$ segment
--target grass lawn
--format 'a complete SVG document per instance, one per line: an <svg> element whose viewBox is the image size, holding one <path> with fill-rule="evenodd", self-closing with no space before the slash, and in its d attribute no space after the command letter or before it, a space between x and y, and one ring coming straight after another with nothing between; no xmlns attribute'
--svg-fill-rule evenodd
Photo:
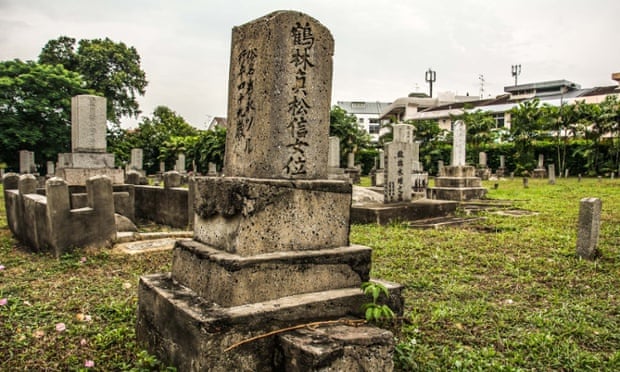
<svg viewBox="0 0 620 372"><path fill-rule="evenodd" d="M393 330L397 337L396 361L399 368L415 370L620 370L620 180L557 179L557 185L548 185L546 180L530 180L528 189L523 189L521 179L485 182L489 198L515 200L514 207L539 212L536 216L511 217L485 213L486 219L468 226L429 230L413 230L395 223L389 226L352 225L351 242L373 247L373 276L403 284L406 289L406 322ZM137 299L136 289L139 276L148 273L169 271L172 253L164 252L133 256L81 250L57 260L47 254L29 253L15 242L7 229L3 199L0 204L0 266L0 333L0 370L78 370L93 362L95 370L157 370L165 368L136 345L134 328ZM575 258L576 230L579 199L591 196L601 198L603 203L602 224L599 247L603 256L594 262Z"/></svg>

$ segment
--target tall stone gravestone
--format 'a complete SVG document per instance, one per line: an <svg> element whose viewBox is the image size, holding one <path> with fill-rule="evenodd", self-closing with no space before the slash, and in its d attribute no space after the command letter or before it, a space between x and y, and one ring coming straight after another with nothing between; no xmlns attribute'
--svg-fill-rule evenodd
<svg viewBox="0 0 620 372"><path fill-rule="evenodd" d="M224 177L196 177L194 185L195 196L194 237L192 241L178 241L175 247L171 273L141 277L137 323L137 338L166 363L175 365L181 370L272 370L276 347L274 338L263 339L226 353L226 347L252 336L314 320L336 319L359 311L359 285L369 279L371 250L367 247L349 245L349 220L352 184L344 181L329 180L327 163L333 44L331 33L313 18L299 12L279 11L233 29L228 112L230 125L227 133Z"/></svg>
<svg viewBox="0 0 620 372"><path fill-rule="evenodd" d="M90 95L79 95L72 98L72 123L72 152L59 154L57 163L56 176L63 178L70 185L85 185L90 176L105 175L109 177L114 184L122 184L124 180L123 170L114 168L114 154L106 153L106 98Z"/></svg>
<svg viewBox="0 0 620 372"><path fill-rule="evenodd" d="M490 177L491 172L487 164L487 156L486 152L481 152L479 153L479 157L478 166L476 172L477 176L483 180L488 180Z"/></svg>
<svg viewBox="0 0 620 372"><path fill-rule="evenodd" d="M547 172L544 166L544 156L543 154L539 154L538 158L537 167L533 170L532 177L535 178L543 178L547 177Z"/></svg>
<svg viewBox="0 0 620 372"><path fill-rule="evenodd" d="M20 172L22 174L32 174L36 173L36 167L34 159L34 152L26 150L19 150Z"/></svg>
<svg viewBox="0 0 620 372"><path fill-rule="evenodd" d="M131 150L130 169L136 171L140 172L143 171L143 149L139 148L135 148Z"/></svg>
<svg viewBox="0 0 620 372"><path fill-rule="evenodd" d="M444 166L439 169L439 175L435 179L435 187L429 189L430 196L434 199L461 201L483 198L487 190L482 187L480 178L476 176L476 168L466 164L466 127L463 121L457 120L454 125L453 136L452 162L450 166Z"/></svg>
<svg viewBox="0 0 620 372"><path fill-rule="evenodd" d="M184 174L186 171L186 161L185 154L183 153L179 153L177 156L177 158L175 166L175 170L180 173Z"/></svg>
<svg viewBox="0 0 620 372"><path fill-rule="evenodd" d="M384 162L385 166L384 195L384 203L404 202L412 200L412 159L413 126L406 124L397 124L393 126L393 141L384 146Z"/></svg>
<svg viewBox="0 0 620 372"><path fill-rule="evenodd" d="M328 159L328 179L340 180L349 179L344 173L344 169L340 167L340 141L339 137L335 136L329 136Z"/></svg>
<svg viewBox="0 0 620 372"><path fill-rule="evenodd" d="M500 163L499 167L496 171L496 174L498 178L504 177L506 169L505 168L505 155L500 155L499 158Z"/></svg>

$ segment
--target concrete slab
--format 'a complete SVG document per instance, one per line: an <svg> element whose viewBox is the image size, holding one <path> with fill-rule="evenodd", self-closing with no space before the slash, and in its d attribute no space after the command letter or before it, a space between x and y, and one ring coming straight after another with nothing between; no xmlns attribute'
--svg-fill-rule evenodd
<svg viewBox="0 0 620 372"><path fill-rule="evenodd" d="M118 244L114 246L113 251L126 254L132 255L136 254L168 250L172 250L176 243L180 239L174 238L162 238L164 239L144 240L124 243ZM192 240L190 239L184 239L187 240Z"/></svg>
<svg viewBox="0 0 620 372"><path fill-rule="evenodd" d="M393 221L413 221L437 217L443 217L451 215L455 212L459 203L455 201L422 199L409 202L388 204L378 203L374 203L355 205L351 207L351 223L363 224L372 223L383 225L387 224Z"/></svg>

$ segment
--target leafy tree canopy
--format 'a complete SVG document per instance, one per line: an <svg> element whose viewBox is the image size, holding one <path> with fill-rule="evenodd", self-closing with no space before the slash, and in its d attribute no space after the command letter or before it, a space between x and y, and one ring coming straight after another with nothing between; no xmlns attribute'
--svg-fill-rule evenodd
<svg viewBox="0 0 620 372"><path fill-rule="evenodd" d="M49 160L55 160L58 153L70 152L71 134L71 97L80 94L92 94L93 92L85 88L86 84L78 74L67 70L61 65L47 65L15 60L0 62L0 162L6 162L9 167L18 170L18 150L35 151L35 159L40 163Z"/></svg>
<svg viewBox="0 0 620 372"><path fill-rule="evenodd" d="M88 87L106 97L108 106L107 110L108 120L115 123L119 123L122 116L137 116L140 112L136 96L145 94L145 89L148 83L145 74L140 65L140 57L135 47L129 47L122 42L114 42L108 38L102 39L80 40L76 49L76 39L66 36L62 36L57 39L51 40L44 46L39 56L39 64L62 65L68 70L81 74Z"/></svg>
<svg viewBox="0 0 620 372"><path fill-rule="evenodd" d="M347 112L347 111L338 106L333 106L330 112L330 136L336 136L340 138L340 143L341 153L346 154L350 152L357 152L358 149L366 148L370 146L370 137L365 131L358 126L356 116Z"/></svg>

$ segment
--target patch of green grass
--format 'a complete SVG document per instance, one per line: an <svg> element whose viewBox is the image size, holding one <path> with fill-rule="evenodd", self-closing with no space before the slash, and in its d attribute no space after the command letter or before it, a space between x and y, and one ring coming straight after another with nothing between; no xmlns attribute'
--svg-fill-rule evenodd
<svg viewBox="0 0 620 372"><path fill-rule="evenodd" d="M524 189L519 179L488 182L489 198L513 200L516 207L537 212L538 215L519 218L483 213L486 219L469 226L429 230L414 230L396 222L388 226L356 225L351 226L351 242L373 247L373 276L404 284L407 323L393 330L397 338L395 360L400 370L543 370L620 370L620 206L620 181L588 179L558 179L556 185L548 185L546 180L530 180L528 189ZM160 252L134 256L114 255L104 251L78 250L57 260L48 254L29 253L12 238L7 227L3 199L0 203L0 264L6 266L0 273L0 299L7 298L7 304L0 307L0 370L81 370L88 359L94 361L96 370L165 370L164 366L137 345L135 337L135 320L138 277L143 274L170 271L171 252ZM580 199L591 196L602 198L603 206L599 248L603 256L595 261L580 260L575 255L577 217ZM59 323L64 323L65 331L56 331ZM495 182L500 184L496 191L492 187Z"/></svg>
<svg viewBox="0 0 620 372"><path fill-rule="evenodd" d="M412 324L396 330L398 338L396 360L400 369L430 370L620 370L620 304L618 292L620 285L620 182L607 179L599 183L596 179L558 179L556 185L548 185L546 180L530 180L528 189L523 188L521 179L487 182L489 198L515 200L515 207L538 212L538 215L518 218L485 213L486 219L474 225L433 230L412 230L397 224L385 227L369 225L353 225L351 231L352 243L367 245L373 248L373 276L405 285L406 314ZM603 257L595 261L581 260L575 256L576 234L579 200L585 197L600 197L603 203L602 222L599 245ZM495 182L500 184L496 191L492 187Z"/></svg>

